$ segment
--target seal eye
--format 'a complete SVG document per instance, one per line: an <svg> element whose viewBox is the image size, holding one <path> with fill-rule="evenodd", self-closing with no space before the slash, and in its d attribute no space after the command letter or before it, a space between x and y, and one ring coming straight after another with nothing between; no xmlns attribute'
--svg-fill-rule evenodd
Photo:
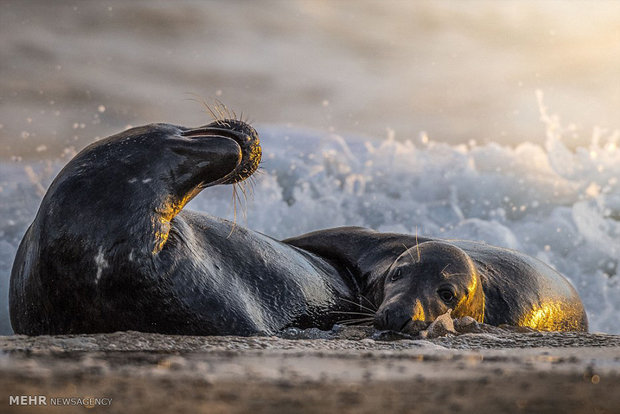
<svg viewBox="0 0 620 414"><path fill-rule="evenodd" d="M395 281L401 278L402 274L401 270L399 269L396 270L396 271L392 273L391 277L391 281Z"/></svg>
<svg viewBox="0 0 620 414"><path fill-rule="evenodd" d="M453 301L455 297L455 293L449 288L443 288L438 290L438 292L437 292L439 296L444 302L449 303Z"/></svg>

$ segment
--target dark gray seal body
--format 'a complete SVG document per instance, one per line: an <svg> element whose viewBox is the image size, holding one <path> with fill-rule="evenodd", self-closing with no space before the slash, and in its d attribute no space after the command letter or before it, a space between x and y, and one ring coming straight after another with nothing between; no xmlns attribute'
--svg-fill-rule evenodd
<svg viewBox="0 0 620 414"><path fill-rule="evenodd" d="M48 189L36 216L20 244L12 270L9 296L12 327L16 333L35 335L107 332L129 330L175 334L225 334L246 335L275 332L289 326L328 328L340 320L355 318L360 309L370 306L378 311L372 315L377 329L409 330L417 323L426 323L450 308L456 316L467 315L492 324L504 323L553 330L587 330L584 310L575 291L563 277L544 264L519 253L475 243L420 240L408 235L384 234L360 228L331 229L280 241L212 216L182 210L185 204L204 188L219 184L234 184L250 176L258 167L261 151L256 130L238 120L220 120L206 126L193 129L165 124L154 124L125 131L88 146L66 165Z"/></svg>
<svg viewBox="0 0 620 414"><path fill-rule="evenodd" d="M338 298L350 296L349 289L332 266L319 257L218 218L181 209L199 191L212 185L238 182L252 174L259 164L261 151L256 131L241 121L225 120L195 129L163 124L156 124L131 129L90 145L72 159L58 175L44 197L36 217L22 240L13 265L10 288L10 310L12 326L16 333L38 334L86 333L125 330L186 334L232 334L247 335L262 332L271 333L290 325L330 327L335 321L330 311L338 306Z"/></svg>
<svg viewBox="0 0 620 414"><path fill-rule="evenodd" d="M340 264L356 275L362 295L376 306L374 325L379 329L416 332L452 308L452 317L470 316L478 321L493 325L524 326L539 330L562 331L587 331L588 325L586 313L577 292L566 278L544 263L519 252L472 241L432 239L403 234L381 233L357 227L324 230L286 240L286 242Z"/></svg>

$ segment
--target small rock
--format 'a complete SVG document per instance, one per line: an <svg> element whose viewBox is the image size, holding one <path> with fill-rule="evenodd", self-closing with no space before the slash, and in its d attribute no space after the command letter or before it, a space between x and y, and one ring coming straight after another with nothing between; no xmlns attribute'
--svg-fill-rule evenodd
<svg viewBox="0 0 620 414"><path fill-rule="evenodd" d="M449 309L446 313L441 315L434 320L426 330L420 332L420 337L426 339L426 338L430 339L435 338L449 334L457 335L452 317L451 316L452 309Z"/></svg>
<svg viewBox="0 0 620 414"><path fill-rule="evenodd" d="M474 333L481 332L480 330L479 323L475 319L470 316L465 316L465 317L454 319L454 325L455 329L459 334L470 333Z"/></svg>

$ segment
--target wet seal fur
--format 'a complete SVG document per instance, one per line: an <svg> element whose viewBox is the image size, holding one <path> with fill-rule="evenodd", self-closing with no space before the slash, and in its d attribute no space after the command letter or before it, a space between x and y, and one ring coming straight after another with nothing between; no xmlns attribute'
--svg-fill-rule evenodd
<svg viewBox="0 0 620 414"><path fill-rule="evenodd" d="M576 291L566 278L543 262L513 250L491 246L484 243L462 240L441 240L394 233L382 233L359 227L345 227L314 232L284 241L345 267L355 278L360 287L360 295L375 306L374 325L377 329L400 331L417 334L440 316L450 312L453 318L471 317L479 322L497 326L502 325L519 326L551 331L588 331L588 321L583 305Z"/></svg>
<svg viewBox="0 0 620 414"><path fill-rule="evenodd" d="M408 332L419 330L451 309L453 318L468 316L491 325L507 324L547 330L587 330L587 318L577 293L565 278L542 262L517 252L470 241L432 240L353 227L330 229L280 241L219 218L181 209L202 189L219 184L234 184L247 178L257 169L261 154L258 135L250 125L234 119L222 119L195 129L166 124L155 124L133 128L90 145L73 158L53 181L18 249L11 274L9 302L12 327L16 333L33 335L91 333L127 330L173 334L216 335L270 334L287 327L328 329L336 323L374 323L375 328Z"/></svg>

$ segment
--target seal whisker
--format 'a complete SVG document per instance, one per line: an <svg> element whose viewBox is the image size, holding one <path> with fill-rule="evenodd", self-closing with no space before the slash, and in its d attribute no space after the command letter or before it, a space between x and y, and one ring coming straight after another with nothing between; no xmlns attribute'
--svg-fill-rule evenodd
<svg viewBox="0 0 620 414"><path fill-rule="evenodd" d="M187 92L190 94L195 96L195 98L187 98L187 99L198 103L202 105L212 117L213 121L220 123L225 124L223 121L223 117L218 116L209 105L202 97L197 94ZM226 126L230 127L229 125Z"/></svg>
<svg viewBox="0 0 620 414"><path fill-rule="evenodd" d="M360 319L354 319L352 320L347 320L339 321L336 323L346 326L371 326L371 325L373 321Z"/></svg>
<svg viewBox="0 0 620 414"><path fill-rule="evenodd" d="M339 322L348 322L350 321L361 322L374 320L374 318L368 317L364 318L353 318L340 320Z"/></svg>
<svg viewBox="0 0 620 414"><path fill-rule="evenodd" d="M416 247L418 255L418 261L422 260L421 259L421 254L419 246L418 237L418 228L416 225L416 231L415 235Z"/></svg>
<svg viewBox="0 0 620 414"><path fill-rule="evenodd" d="M246 189L247 191L246 182L248 181L243 181L239 183L240 185L240 187L244 196L244 200L247 204L248 198L247 194Z"/></svg>
<svg viewBox="0 0 620 414"><path fill-rule="evenodd" d="M366 300L366 301L373 310L374 311L376 312L377 308L377 306L371 301L366 297L364 295L360 295L360 298Z"/></svg>
<svg viewBox="0 0 620 414"><path fill-rule="evenodd" d="M196 93L192 92L185 92L185 94L190 95L193 97L191 98L185 98L185 100L188 100L196 102L201 104L204 106L208 106L202 96Z"/></svg>
<svg viewBox="0 0 620 414"><path fill-rule="evenodd" d="M242 203L242 213L244 221L247 226L247 209L248 199L246 191L246 186L245 188L244 182L239 182L239 187L242 193L244 199L244 203Z"/></svg>
<svg viewBox="0 0 620 414"><path fill-rule="evenodd" d="M371 312L375 312L376 310L377 309L372 309L365 306L360 303L343 298L340 298L340 300L356 305L365 310L367 310Z"/></svg>
<svg viewBox="0 0 620 414"><path fill-rule="evenodd" d="M403 243L403 245L405 249L405 250L411 258L412 261L415 262L415 260L413 256L409 250L411 249L409 248Z"/></svg>
<svg viewBox="0 0 620 414"><path fill-rule="evenodd" d="M230 237L233 233L236 227L236 216L237 218L236 212L237 208L236 203L237 198L236 195L236 183L233 183L232 188L232 194L233 214L233 224L231 228L230 232L226 237L226 239L230 238Z"/></svg>
<svg viewBox="0 0 620 414"><path fill-rule="evenodd" d="M246 188L248 189L250 197L251 198L253 199L255 195L255 188L256 182L255 184L255 179L251 176L247 181Z"/></svg>
<svg viewBox="0 0 620 414"><path fill-rule="evenodd" d="M225 121L226 117L221 111L217 105L215 105L213 109L207 104L205 102L204 106L205 105L214 118L215 120L219 125L231 128L231 124Z"/></svg>
<svg viewBox="0 0 620 414"><path fill-rule="evenodd" d="M359 323L351 323L347 326L358 326L369 327L373 326L374 322L374 320L372 321L362 321Z"/></svg>
<svg viewBox="0 0 620 414"><path fill-rule="evenodd" d="M253 198L255 194L254 189L254 183L251 175L245 180L243 181L244 187L247 194L246 197L246 204L248 200L248 198L251 199Z"/></svg>
<svg viewBox="0 0 620 414"><path fill-rule="evenodd" d="M369 311L375 312L376 310L377 309L372 309L357 302L349 300L345 298L340 298L340 300L353 304L362 308Z"/></svg>
<svg viewBox="0 0 620 414"><path fill-rule="evenodd" d="M374 313L370 314L372 313L355 312L345 311L332 311L329 313L341 314L358 315L369 316L374 317Z"/></svg>
<svg viewBox="0 0 620 414"><path fill-rule="evenodd" d="M352 321L337 321L336 323L343 326L355 326L355 323Z"/></svg>
<svg viewBox="0 0 620 414"><path fill-rule="evenodd" d="M192 93L190 92L186 92L186 94L192 95L195 97L189 98L184 98L184 100L192 101L197 103L201 105L206 107L207 106L202 97L197 94Z"/></svg>
<svg viewBox="0 0 620 414"><path fill-rule="evenodd" d="M225 121L223 118L222 120L216 121L220 124L218 125L224 126L230 128L231 128L231 127L230 123Z"/></svg>
<svg viewBox="0 0 620 414"><path fill-rule="evenodd" d="M204 105L208 111L212 116L215 121L221 121L210 106L203 102Z"/></svg>
<svg viewBox="0 0 620 414"><path fill-rule="evenodd" d="M232 189L233 188L232 194L233 200L233 215L234 221L236 224L237 212L237 204L238 198L237 191L237 187L236 183L233 183Z"/></svg>
<svg viewBox="0 0 620 414"><path fill-rule="evenodd" d="M241 208L242 216L246 221L247 219L246 212L244 211L243 206L243 202L241 199L240 191L243 192L243 189L240 183L235 183L234 186L234 195L237 202L235 205L235 208L238 204ZM236 213L235 216L236 218Z"/></svg>
<svg viewBox="0 0 620 414"><path fill-rule="evenodd" d="M466 273L445 273L446 277L459 276L468 276L468 274Z"/></svg>
<svg viewBox="0 0 620 414"><path fill-rule="evenodd" d="M224 119L225 117L225 116L220 107L219 102L216 98L214 101L213 110L219 115L218 119Z"/></svg>
<svg viewBox="0 0 620 414"><path fill-rule="evenodd" d="M393 261L388 268L388 269L392 267L397 261L400 256L397 256Z"/></svg>
<svg viewBox="0 0 620 414"><path fill-rule="evenodd" d="M219 111L224 114L223 117L231 118L235 118L236 120L236 117L233 117L228 107L218 99L215 100L218 106Z"/></svg>
<svg viewBox="0 0 620 414"><path fill-rule="evenodd" d="M225 112L228 116L228 118L231 118L236 119L236 116L234 116L234 112L232 113L231 114L231 109L226 106L226 105L222 103Z"/></svg>
<svg viewBox="0 0 620 414"><path fill-rule="evenodd" d="M339 320L338 323L348 323L363 322L367 322L372 321L375 319L373 318L368 317L364 318L354 318Z"/></svg>
<svg viewBox="0 0 620 414"><path fill-rule="evenodd" d="M221 105L220 101L216 100L216 104L215 104L213 109L219 114L219 119L222 120L227 118L226 115L222 109L220 105Z"/></svg>
<svg viewBox="0 0 620 414"><path fill-rule="evenodd" d="M364 295L360 295L360 298L364 299L373 310L373 312L376 312L377 310L377 305L376 305L369 299L365 296Z"/></svg>
<svg viewBox="0 0 620 414"><path fill-rule="evenodd" d="M253 197L255 193L255 177L251 175L247 181L250 192L251 197Z"/></svg>
<svg viewBox="0 0 620 414"><path fill-rule="evenodd" d="M224 118L223 116L218 116L207 102L200 95L192 93L188 93L196 97L196 99L190 99L193 100L199 103L209 112L215 122L221 122L225 119ZM229 124L228 127L230 127Z"/></svg>

